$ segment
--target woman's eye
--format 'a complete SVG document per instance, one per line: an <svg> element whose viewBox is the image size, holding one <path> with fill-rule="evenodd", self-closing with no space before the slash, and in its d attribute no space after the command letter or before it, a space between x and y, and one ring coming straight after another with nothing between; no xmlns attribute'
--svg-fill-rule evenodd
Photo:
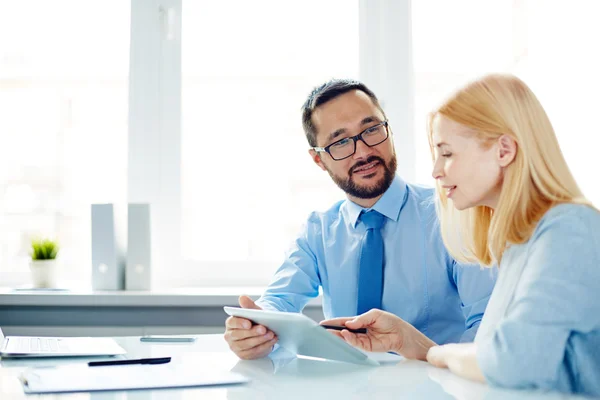
<svg viewBox="0 0 600 400"><path fill-rule="evenodd" d="M442 154L442 157L448 158L452 156L452 153L444 153L446 154Z"/></svg>

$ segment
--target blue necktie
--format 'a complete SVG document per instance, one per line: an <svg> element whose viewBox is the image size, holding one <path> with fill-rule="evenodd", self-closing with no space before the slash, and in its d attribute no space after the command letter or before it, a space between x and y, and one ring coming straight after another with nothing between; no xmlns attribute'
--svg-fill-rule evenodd
<svg viewBox="0 0 600 400"><path fill-rule="evenodd" d="M380 229L385 221L385 216L376 211L371 211L364 214L364 210L358 218L366 225L367 230L361 244L361 250L359 264L358 294L357 311L358 315L368 311L374 308L381 309L382 305L383 279L383 259L384 249L383 240Z"/></svg>

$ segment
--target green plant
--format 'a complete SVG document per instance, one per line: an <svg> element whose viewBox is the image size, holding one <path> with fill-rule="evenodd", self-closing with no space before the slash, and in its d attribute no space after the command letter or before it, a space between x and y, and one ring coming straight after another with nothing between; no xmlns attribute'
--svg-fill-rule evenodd
<svg viewBox="0 0 600 400"><path fill-rule="evenodd" d="M59 248L57 242L47 239L31 239L31 245L32 249L31 256L32 260L52 260L56 258Z"/></svg>

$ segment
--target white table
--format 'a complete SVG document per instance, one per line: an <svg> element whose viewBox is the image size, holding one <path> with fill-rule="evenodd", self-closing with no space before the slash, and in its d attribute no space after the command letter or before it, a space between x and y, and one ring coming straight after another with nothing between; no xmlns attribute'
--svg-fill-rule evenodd
<svg viewBox="0 0 600 400"><path fill-rule="evenodd" d="M194 344L161 344L140 342L138 337L114 338L128 351L127 358L161 357L172 356L172 362L184 363L199 372L221 370L238 372L250 378L252 383L242 385L175 390L171 389L149 391L105 392L39 396L45 399L97 400L228 399L345 399L376 400L389 398L398 399L549 399L563 399L567 397L559 394L498 390L454 376L446 370L437 369L421 361L404 361L398 364L378 367L368 367L311 359L290 357L277 351L272 357L251 361L239 360L228 348L221 335L201 335ZM0 363L0 400L9 400L39 398L24 395L18 376L26 367L88 361L75 359L63 360L16 360L2 359Z"/></svg>

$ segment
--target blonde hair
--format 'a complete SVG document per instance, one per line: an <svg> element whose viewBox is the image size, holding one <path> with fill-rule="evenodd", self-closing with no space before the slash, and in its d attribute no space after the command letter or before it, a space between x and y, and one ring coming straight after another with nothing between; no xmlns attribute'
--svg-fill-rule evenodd
<svg viewBox="0 0 600 400"><path fill-rule="evenodd" d="M455 93L429 116L429 140L433 156L432 130L433 120L439 115L472 129L483 146L490 145L503 135L508 135L517 142L517 151L513 162L504 168L502 185L497 207L478 206L462 211L457 211L437 182L438 210L443 240L451 255L460 262L475 262L488 266L499 263L508 244L519 244L528 241L540 219L553 206L562 203L577 203L591 205L584 197L569 169L561 151L551 123L539 101L527 85L515 76L507 75L488 75L470 83Z"/></svg>

